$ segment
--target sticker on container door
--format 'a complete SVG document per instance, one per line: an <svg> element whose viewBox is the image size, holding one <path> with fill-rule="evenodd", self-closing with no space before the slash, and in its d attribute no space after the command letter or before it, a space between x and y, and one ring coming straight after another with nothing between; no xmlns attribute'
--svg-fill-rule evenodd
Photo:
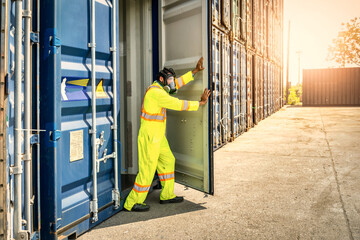
<svg viewBox="0 0 360 240"><path fill-rule="evenodd" d="M96 88L96 98L108 98L108 95L105 93L103 85L103 80L102 78Z"/></svg>
<svg viewBox="0 0 360 240"><path fill-rule="evenodd" d="M89 80L90 79L82 79L70 77L65 77L62 79L61 88L61 95L62 101L68 101L85 100L89 99L89 98L86 93L86 88L88 84Z"/></svg>
<svg viewBox="0 0 360 240"><path fill-rule="evenodd" d="M83 159L84 158L83 153L83 130L77 130L79 131L74 131L70 132L70 162L72 162Z"/></svg>

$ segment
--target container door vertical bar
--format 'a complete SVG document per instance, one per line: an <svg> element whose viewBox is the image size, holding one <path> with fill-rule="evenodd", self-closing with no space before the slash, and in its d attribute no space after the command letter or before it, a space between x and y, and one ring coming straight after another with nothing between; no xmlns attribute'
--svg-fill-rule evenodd
<svg viewBox="0 0 360 240"><path fill-rule="evenodd" d="M30 40L30 29L31 13L30 0L24 0L24 4L25 8L23 14L24 19L25 17L24 24L24 74L24 102L25 106L24 127L24 149L25 147L24 163L24 215L26 222L26 230L30 231L32 230L31 209L31 179L32 181L31 172L31 149L30 142L31 114L31 77Z"/></svg>
<svg viewBox="0 0 360 240"><path fill-rule="evenodd" d="M98 210L97 187L97 149L96 126L96 70L95 65L96 57L95 46L96 48L95 37L95 0L91 0L91 11L90 15L91 21L91 36L89 46L91 49L91 77L92 99L92 128L90 133L92 134L92 163L93 185L93 193L92 200L90 204L90 209L93 215L92 218L92 222L96 222L98 219Z"/></svg>
<svg viewBox="0 0 360 240"><path fill-rule="evenodd" d="M119 183L118 176L119 173L118 168L118 151L117 144L118 146L117 139L117 98L118 100L117 93L117 60L116 62L117 54L116 44L117 42L116 34L117 36L116 27L116 1L118 0L113 0L112 3L112 46L110 50L112 52L113 76L113 127L112 125L113 130L113 134L114 156L114 187L113 191L112 196L114 203L116 209L120 206L120 195L118 181Z"/></svg>
<svg viewBox="0 0 360 240"><path fill-rule="evenodd" d="M15 91L14 95L15 121L14 128L15 126L14 141L14 152L15 158L13 170L14 178L14 234L16 239L20 239L21 235L24 239L25 236L22 235L22 193L22 167L21 136L21 130L22 132L21 120L22 116L21 111L21 100L22 92L21 88L22 80L22 61L21 63L22 47L22 0L16 0L15 3Z"/></svg>

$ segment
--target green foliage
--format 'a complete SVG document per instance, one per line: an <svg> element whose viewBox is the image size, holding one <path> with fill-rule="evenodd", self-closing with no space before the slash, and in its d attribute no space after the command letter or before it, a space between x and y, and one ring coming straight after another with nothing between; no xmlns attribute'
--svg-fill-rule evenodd
<svg viewBox="0 0 360 240"><path fill-rule="evenodd" d="M345 67L346 64L355 64L360 66L360 18L354 17L356 18L352 19L346 24L342 23L342 25L345 29L339 32L337 38L333 39L333 43L329 47L328 60L332 60L338 63L341 67Z"/></svg>
<svg viewBox="0 0 360 240"><path fill-rule="evenodd" d="M289 96L287 104L290 105L296 105L300 104L301 100L302 92L302 86L300 83L299 85L293 86L289 89Z"/></svg>

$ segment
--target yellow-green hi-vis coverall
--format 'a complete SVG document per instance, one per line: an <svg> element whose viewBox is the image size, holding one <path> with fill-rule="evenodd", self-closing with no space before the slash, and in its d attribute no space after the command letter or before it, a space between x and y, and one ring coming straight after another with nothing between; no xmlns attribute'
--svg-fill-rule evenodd
<svg viewBox="0 0 360 240"><path fill-rule="evenodd" d="M168 200L177 196L174 194L175 162L175 158L172 153L165 135L166 123L166 109L170 109L180 111L197 111L199 107L199 101L192 101L180 100L169 95L158 82L154 82L147 90L144 97L141 113L141 124L138 137L138 152L139 172L137 176L132 190L128 196L125 203L124 208L130 211L135 204L141 204L145 201L156 171L156 169L162 186L162 190L160 196L160 200ZM179 78L175 79L176 89L180 88L194 79L191 70Z"/></svg>

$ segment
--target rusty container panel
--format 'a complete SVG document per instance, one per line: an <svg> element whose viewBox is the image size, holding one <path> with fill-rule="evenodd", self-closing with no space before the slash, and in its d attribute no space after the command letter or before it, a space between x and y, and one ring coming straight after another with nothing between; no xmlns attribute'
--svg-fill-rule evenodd
<svg viewBox="0 0 360 240"><path fill-rule="evenodd" d="M212 0L212 25L216 26L222 29L230 29L231 25L231 17L230 19L231 13L231 9L230 2L232 0Z"/></svg>
<svg viewBox="0 0 360 240"><path fill-rule="evenodd" d="M241 128L241 132L245 132L246 131L247 117L247 71L247 55L246 51L245 46L241 46L241 60L240 65L241 91L241 101L240 103L241 107L240 112L241 116L240 121Z"/></svg>
<svg viewBox="0 0 360 240"><path fill-rule="evenodd" d="M268 57L268 51L269 45L268 47L269 31L269 8L267 0L266 1L264 8L264 32L263 36L264 46L264 57Z"/></svg>
<svg viewBox="0 0 360 240"><path fill-rule="evenodd" d="M221 22L225 27L229 29L231 25L231 12L230 1L232 0L221 0L221 8L222 6L221 13Z"/></svg>
<svg viewBox="0 0 360 240"><path fill-rule="evenodd" d="M229 38L226 34L221 33L221 65L222 69L221 88L221 123L223 127L222 130L222 136L223 144L225 144L229 141L231 141L231 135L232 137L231 128L231 94L230 96L231 88L230 82L231 80L231 61L230 63L231 50Z"/></svg>
<svg viewBox="0 0 360 240"><path fill-rule="evenodd" d="M263 72L264 66L264 62L263 58L259 57L259 61L258 70L259 74L258 89L258 96L259 100L258 101L258 110L259 120L260 122L263 118L264 119L264 98L264 70Z"/></svg>
<svg viewBox="0 0 360 240"><path fill-rule="evenodd" d="M266 60L264 60L263 73L264 78L263 79L263 90L264 88L263 95L263 114L264 118L266 118L268 115L268 81L268 64Z"/></svg>
<svg viewBox="0 0 360 240"><path fill-rule="evenodd" d="M247 38L247 22L246 24L247 18L247 0L240 0L240 20L241 22L240 27L241 39L245 41Z"/></svg>
<svg viewBox="0 0 360 240"><path fill-rule="evenodd" d="M233 14L232 19L232 23L233 35L236 40L240 40L241 38L241 21L240 4L240 0L231 0L233 1L232 10Z"/></svg>
<svg viewBox="0 0 360 240"><path fill-rule="evenodd" d="M257 124L259 120L258 109L259 104L258 102L259 98L258 93L259 72L258 63L258 56L254 56L253 59L253 71L252 93L253 107L252 105L253 113L253 120L254 124Z"/></svg>
<svg viewBox="0 0 360 240"><path fill-rule="evenodd" d="M360 106L360 68L337 68L335 69L311 69L303 70L303 106Z"/></svg>
<svg viewBox="0 0 360 240"><path fill-rule="evenodd" d="M264 2L266 0L260 0L259 5L259 12L260 16L259 17L260 24L259 31L260 31L259 38L259 42L260 54L263 55L264 53L264 34L265 18L264 20L265 15Z"/></svg>
<svg viewBox="0 0 360 240"><path fill-rule="evenodd" d="M232 98L232 105L231 103L232 110L232 114L233 136L234 138L240 135L241 133L241 115L240 111L241 93L240 69L241 53L241 48L240 43L234 41L232 46L233 56L232 85L233 85L232 90L233 91Z"/></svg>
<svg viewBox="0 0 360 240"><path fill-rule="evenodd" d="M259 1L261 0L253 0L253 37L254 49L258 50L259 48L259 39L261 32L260 34L259 19L259 15L260 17L259 10L260 10L259 5Z"/></svg>
<svg viewBox="0 0 360 240"><path fill-rule="evenodd" d="M214 149L221 147L223 142L222 137L221 113L221 79L222 75L221 60L221 33L217 29L213 28L212 35L212 54L213 64L212 68L213 74L212 72L213 96L213 109L214 107L213 114L213 145Z"/></svg>
<svg viewBox="0 0 360 240"><path fill-rule="evenodd" d="M252 87L253 81L253 54L249 52L247 54L247 129L253 127L253 95L252 91L253 85Z"/></svg>
<svg viewBox="0 0 360 240"><path fill-rule="evenodd" d="M221 24L221 0L212 0L212 24L218 26L222 25Z"/></svg>
<svg viewBox="0 0 360 240"><path fill-rule="evenodd" d="M254 42L253 33L253 10L254 12L253 6L254 2L252 2L257 0L248 0L247 3L247 38L247 43L249 47L253 47L253 40Z"/></svg>

